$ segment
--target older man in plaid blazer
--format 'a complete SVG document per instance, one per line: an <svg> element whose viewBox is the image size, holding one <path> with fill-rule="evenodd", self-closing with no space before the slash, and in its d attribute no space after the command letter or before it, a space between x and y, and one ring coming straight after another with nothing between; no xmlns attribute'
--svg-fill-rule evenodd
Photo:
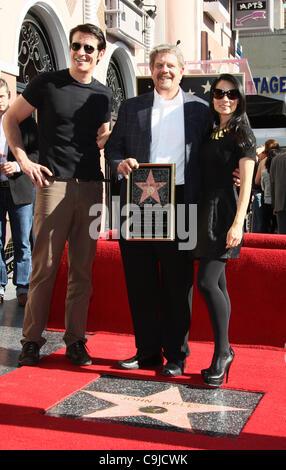
<svg viewBox="0 0 286 470"><path fill-rule="evenodd" d="M199 147L209 131L209 116L207 104L201 99L183 91L180 84L184 69L184 60L178 47L166 44L154 48L150 55L150 67L154 84L154 91L127 100L121 104L117 121L105 147L105 157L110 163L113 172L124 176L121 186L121 203L124 204L126 196L126 181L129 173L141 163L176 163L176 185L175 192L176 204L193 204L197 202L200 184L199 161ZM178 235L174 241L126 241L123 236L120 240L120 247L124 266L129 302L132 316L137 352L134 357L119 362L120 368L129 369L155 367L163 365L163 356L168 360L161 372L166 376L176 376L183 373L186 358L189 354L188 337L191 317L190 304L193 282L193 262L186 250L180 249Z"/></svg>

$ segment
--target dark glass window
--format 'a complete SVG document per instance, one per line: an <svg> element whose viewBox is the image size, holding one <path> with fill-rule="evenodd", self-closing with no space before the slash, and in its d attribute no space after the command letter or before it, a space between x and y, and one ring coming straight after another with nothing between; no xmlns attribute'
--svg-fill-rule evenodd
<svg viewBox="0 0 286 470"><path fill-rule="evenodd" d="M37 17L28 14L23 23L21 29L19 41L18 58L19 74L17 86L20 93L33 77L45 71L51 71L57 69L55 58L50 43L47 32Z"/></svg>
<svg viewBox="0 0 286 470"><path fill-rule="evenodd" d="M126 99L126 95L123 78L117 60L113 57L112 57L109 64L107 75L106 85L111 88L113 93L112 114L112 125L116 121L118 113L119 108L122 102ZM106 221L106 228L110 228L112 221L112 196L120 194L120 183L112 176L109 165L106 160L105 169L106 181L105 203L109 210L109 217Z"/></svg>
<svg viewBox="0 0 286 470"><path fill-rule="evenodd" d="M106 85L112 89L113 94L112 115L112 120L116 120L119 108L121 103L126 97L125 89L123 79L117 61L112 57L110 61L107 73Z"/></svg>

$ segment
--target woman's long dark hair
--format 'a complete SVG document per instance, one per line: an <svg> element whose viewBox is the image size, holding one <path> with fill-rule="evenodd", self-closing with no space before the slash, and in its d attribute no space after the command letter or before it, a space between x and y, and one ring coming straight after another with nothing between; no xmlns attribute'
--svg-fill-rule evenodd
<svg viewBox="0 0 286 470"><path fill-rule="evenodd" d="M219 125L220 121L219 118L219 114L215 111L213 103L213 98L214 90L217 86L218 83L222 80L227 81L233 84L235 89L238 90L239 96L238 103L236 109L231 117L228 122L227 126L230 132L237 141L240 146L244 146L247 141L251 144L255 143L255 141L249 140L252 138L247 134L245 132L245 127L250 127L249 120L246 113L246 100L243 87L240 81L232 74L224 73L217 77L213 82L211 86L210 93L210 111L213 118L213 124Z"/></svg>

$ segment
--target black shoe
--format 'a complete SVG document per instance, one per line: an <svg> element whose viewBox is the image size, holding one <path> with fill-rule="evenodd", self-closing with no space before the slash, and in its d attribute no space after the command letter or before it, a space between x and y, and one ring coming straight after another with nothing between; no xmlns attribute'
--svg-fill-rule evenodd
<svg viewBox="0 0 286 470"><path fill-rule="evenodd" d="M162 370L162 375L166 376L170 376L174 377L183 374L185 365L185 361L178 360L176 361L172 361L174 362L169 361L166 363Z"/></svg>
<svg viewBox="0 0 286 470"><path fill-rule="evenodd" d="M19 357L18 361L18 365L21 366L34 366L38 364L39 360L39 345L35 342L28 342L23 345L22 351Z"/></svg>
<svg viewBox="0 0 286 470"><path fill-rule="evenodd" d="M27 302L27 295L26 293L22 293L17 296L18 305L21 307L25 307L25 306Z"/></svg>
<svg viewBox="0 0 286 470"><path fill-rule="evenodd" d="M74 343L73 343L66 348L66 356L72 363L72 364L80 366L86 365L90 365L92 364L92 360L90 356L88 355L85 344L83 341L79 340Z"/></svg>
<svg viewBox="0 0 286 470"><path fill-rule="evenodd" d="M206 384L212 387L218 387L222 386L225 376L226 378L226 383L228 382L228 378L231 365L234 359L234 351L230 347L229 353L218 355L214 355L211 366L207 369L202 369L201 374L203 379Z"/></svg>
<svg viewBox="0 0 286 470"><path fill-rule="evenodd" d="M119 361L118 362L119 367L125 369L142 369L147 368L158 367L162 365L163 363L162 355L160 354L159 354L145 358L140 355L141 354L136 354L136 355L130 358L125 360Z"/></svg>

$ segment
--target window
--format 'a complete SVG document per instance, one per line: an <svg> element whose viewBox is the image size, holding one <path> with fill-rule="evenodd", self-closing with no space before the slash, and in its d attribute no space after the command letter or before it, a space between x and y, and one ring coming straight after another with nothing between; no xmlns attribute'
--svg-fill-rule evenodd
<svg viewBox="0 0 286 470"><path fill-rule="evenodd" d="M17 89L21 92L33 77L45 71L49 71L56 70L56 63L47 32L39 20L33 15L28 13L22 25L19 39L18 56L19 75L17 83Z"/></svg>

